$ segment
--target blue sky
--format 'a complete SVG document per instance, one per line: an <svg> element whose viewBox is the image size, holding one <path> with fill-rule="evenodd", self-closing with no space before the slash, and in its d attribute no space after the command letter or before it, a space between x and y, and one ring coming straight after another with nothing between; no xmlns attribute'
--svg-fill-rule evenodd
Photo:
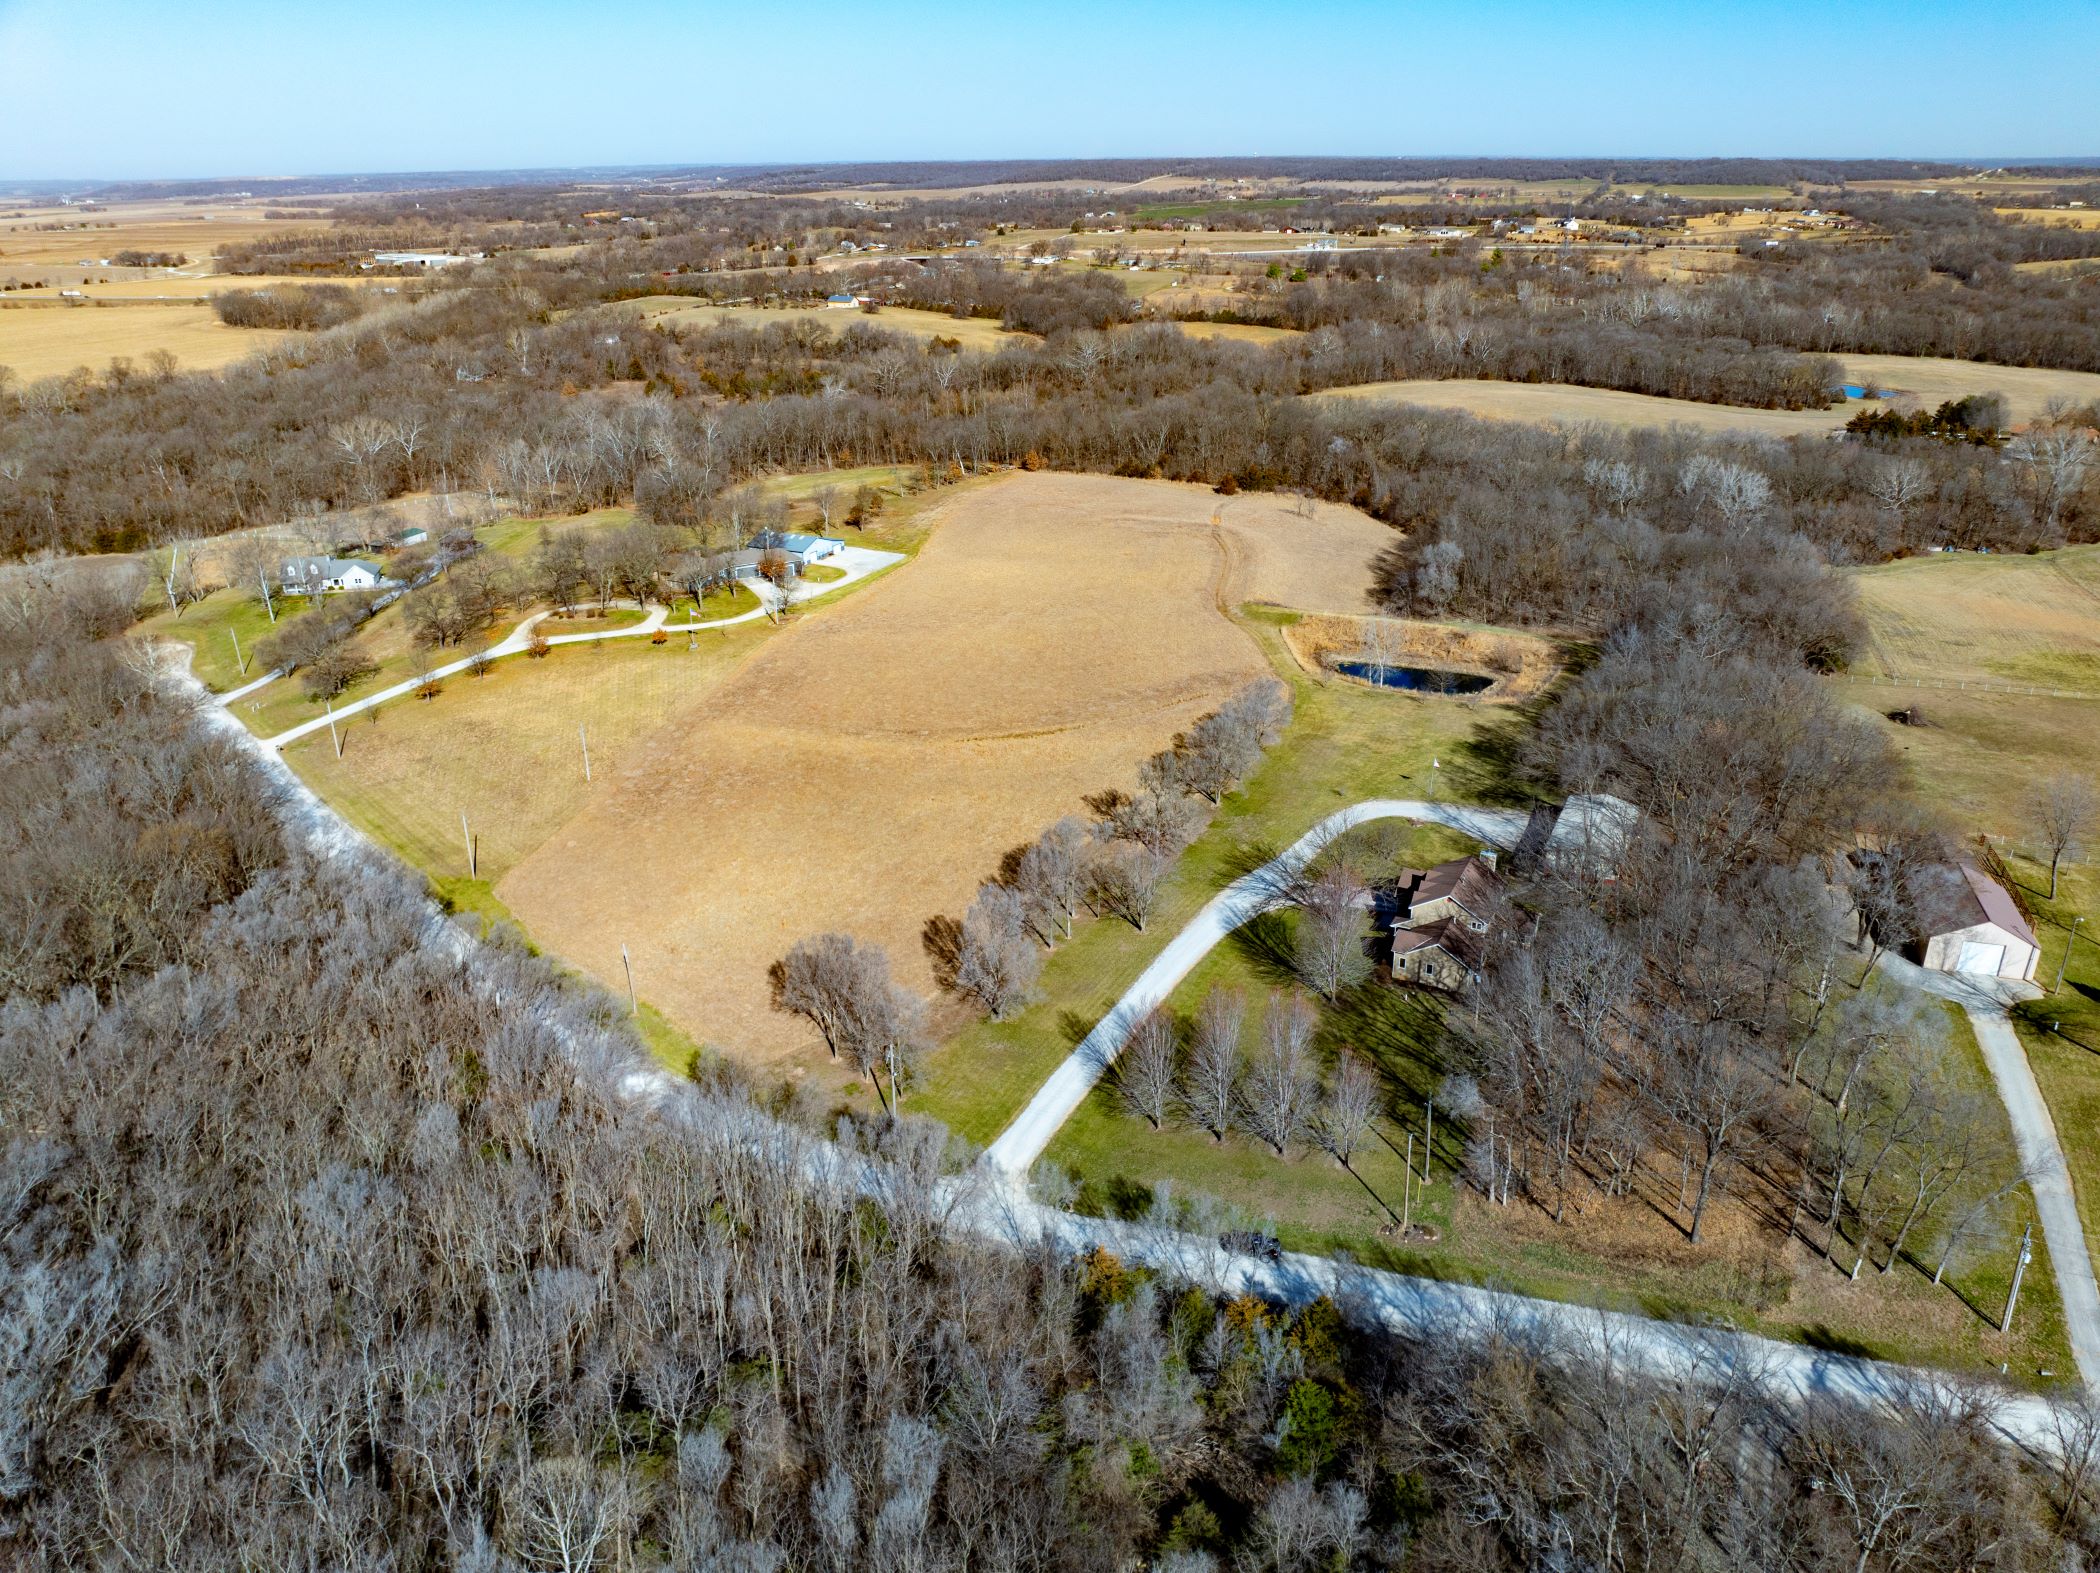
<svg viewBox="0 0 2100 1573"><path fill-rule="evenodd" d="M993 4L924 0L901 4L573 4L550 0L166 1L0 0L0 177L139 177L651 163L1108 155L1533 153L2010 156L2100 155L2100 0L1990 6L1763 3L1668 5L1616 0L1431 4L1342 0Z"/></svg>

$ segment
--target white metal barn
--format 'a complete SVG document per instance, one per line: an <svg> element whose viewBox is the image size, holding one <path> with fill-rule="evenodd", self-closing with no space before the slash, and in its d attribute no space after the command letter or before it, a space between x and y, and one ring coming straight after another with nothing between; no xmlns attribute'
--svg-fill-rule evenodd
<svg viewBox="0 0 2100 1573"><path fill-rule="evenodd" d="M1943 972L2032 981L2038 965L2039 949L2035 934L2007 891L1970 862L1938 866L1920 871L1913 884L1922 966Z"/></svg>

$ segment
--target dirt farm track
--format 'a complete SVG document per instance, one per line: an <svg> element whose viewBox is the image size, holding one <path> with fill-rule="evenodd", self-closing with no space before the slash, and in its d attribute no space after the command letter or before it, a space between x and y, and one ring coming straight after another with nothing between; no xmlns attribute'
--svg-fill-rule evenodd
<svg viewBox="0 0 2100 1573"><path fill-rule="evenodd" d="M1359 611L1370 580L1369 562L1391 533L1362 514L1323 505L1307 519L1277 497L1218 498L1204 487L1035 473L967 487L939 505L937 526L917 559L841 603L802 617L724 677L667 713L655 745L610 775L585 806L512 870L497 892L539 942L617 986L626 943L641 993L690 1033L749 1059L781 1061L811 1053L809 1030L770 1009L766 970L799 936L834 928L885 944L899 978L930 995L934 983L920 935L928 918L959 915L1002 855L1103 787L1131 784L1137 763L1267 665L1222 608L1248 599Z"/></svg>

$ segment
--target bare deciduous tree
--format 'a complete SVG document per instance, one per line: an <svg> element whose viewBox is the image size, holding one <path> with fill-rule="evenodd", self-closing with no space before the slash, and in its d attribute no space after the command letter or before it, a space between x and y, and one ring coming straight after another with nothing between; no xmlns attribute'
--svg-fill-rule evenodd
<svg viewBox="0 0 2100 1573"><path fill-rule="evenodd" d="M1134 1026L1116 1062L1117 1084L1127 1109L1147 1120L1155 1130L1162 1127L1173 1105L1179 1058L1179 1027L1170 1013L1158 1008L1142 1017Z"/></svg>
<svg viewBox="0 0 2100 1573"><path fill-rule="evenodd" d="M2049 863L2049 899L2054 901L2058 895L2060 865L2065 858L2079 854L2100 810L2100 796L2091 777L2065 771L2053 774L2035 787L2028 805L2028 819L2034 839Z"/></svg>

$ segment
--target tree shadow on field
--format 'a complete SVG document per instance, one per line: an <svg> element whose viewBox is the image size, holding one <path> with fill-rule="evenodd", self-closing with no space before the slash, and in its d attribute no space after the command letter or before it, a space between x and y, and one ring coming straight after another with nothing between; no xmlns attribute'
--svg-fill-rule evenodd
<svg viewBox="0 0 2100 1573"><path fill-rule="evenodd" d="M1226 850L1221 860L1220 869L1227 883L1255 872L1274 859L1282 849L1273 842L1263 837L1235 844Z"/></svg>
<svg viewBox="0 0 2100 1573"><path fill-rule="evenodd" d="M1084 1041L1093 1028L1098 1018L1091 1019L1068 1007L1059 1013L1058 1022L1059 1034L1067 1044L1075 1047Z"/></svg>
<svg viewBox="0 0 2100 1573"><path fill-rule="evenodd" d="M1544 709L1540 706L1526 706L1483 712L1481 720L1467 737L1458 742L1442 762L1440 792L1452 801L1490 806L1524 807L1536 799L1536 793L1522 778L1526 747Z"/></svg>
<svg viewBox="0 0 2100 1573"><path fill-rule="evenodd" d="M962 948L962 923L957 919L942 915L927 918L921 933L922 946L929 960L937 986L944 991L951 991L956 987Z"/></svg>
<svg viewBox="0 0 2100 1573"><path fill-rule="evenodd" d="M1289 987L1298 981L1297 957L1291 928L1284 914L1278 911L1265 911L1233 930L1228 941L1263 982L1273 987Z"/></svg>

